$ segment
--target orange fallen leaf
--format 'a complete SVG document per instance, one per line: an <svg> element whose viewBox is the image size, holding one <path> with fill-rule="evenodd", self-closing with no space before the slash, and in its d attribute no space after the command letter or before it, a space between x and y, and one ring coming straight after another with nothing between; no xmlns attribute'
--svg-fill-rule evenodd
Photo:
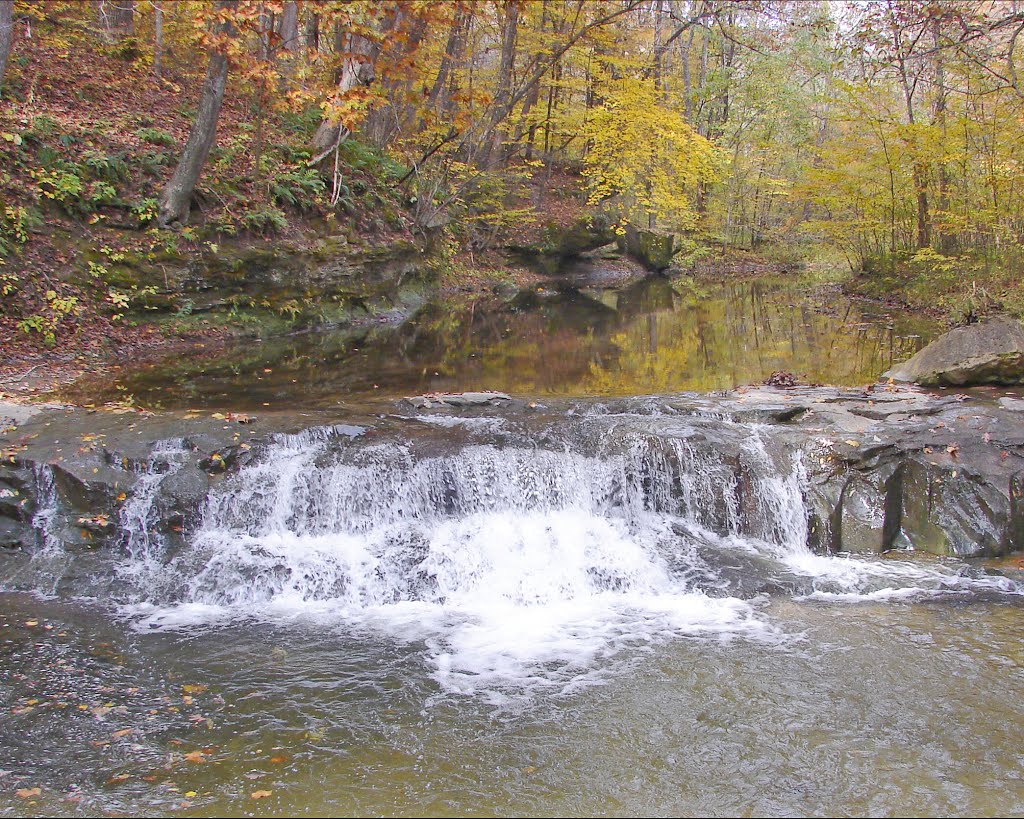
<svg viewBox="0 0 1024 819"><path fill-rule="evenodd" d="M251 799L261 799L270 796L273 792L270 790L258 790L251 793Z"/></svg>
<svg viewBox="0 0 1024 819"><path fill-rule="evenodd" d="M288 761L289 757L285 755L278 755L270 758L270 763L275 764L280 764Z"/></svg>
<svg viewBox="0 0 1024 819"><path fill-rule="evenodd" d="M192 694L201 693L207 690L208 686L204 684L186 684L181 687L185 694Z"/></svg>
<svg viewBox="0 0 1024 819"><path fill-rule="evenodd" d="M23 799L27 799L41 795L41 787L35 787L33 788L23 788L16 790L16 796Z"/></svg>
<svg viewBox="0 0 1024 819"><path fill-rule="evenodd" d="M200 750L184 754L184 759L189 762L196 763L201 763L206 761L204 752Z"/></svg>

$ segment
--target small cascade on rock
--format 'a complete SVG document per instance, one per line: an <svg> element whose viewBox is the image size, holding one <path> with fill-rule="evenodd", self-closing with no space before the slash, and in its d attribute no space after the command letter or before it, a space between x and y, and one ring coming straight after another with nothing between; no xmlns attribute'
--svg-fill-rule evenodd
<svg viewBox="0 0 1024 819"><path fill-rule="evenodd" d="M154 577L159 577L164 565L166 556L166 542L161 530L166 522L163 517L167 512L160 504L159 491L164 481L179 471L185 465L188 452L181 439L157 442L152 451L151 458L138 469L138 475L131 496L127 497L119 512L119 523L123 536L123 543L126 559L117 565L116 570L120 583L142 595L152 585Z"/></svg>

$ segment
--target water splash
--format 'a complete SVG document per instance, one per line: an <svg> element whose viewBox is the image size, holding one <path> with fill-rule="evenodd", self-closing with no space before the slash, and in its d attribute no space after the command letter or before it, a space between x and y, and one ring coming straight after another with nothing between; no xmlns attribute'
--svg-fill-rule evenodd
<svg viewBox="0 0 1024 819"><path fill-rule="evenodd" d="M226 477L210 491L202 517L187 544L170 551L158 536L160 485L186 462L180 441L160 447L120 514L126 549L117 570L124 612L143 629L186 629L233 621L316 621L333 628L368 629L424 646L438 682L450 691L493 691L510 684L570 689L598 676L640 645L683 637L726 640L740 638L776 643L788 638L762 614L763 590L787 589L798 600L871 600L981 590L1013 591L1009 582L963 577L938 562L926 565L814 555L808 547L807 477L799 451L774 440L768 427L694 420L632 422L610 416L582 419L569 433L540 440L476 424L479 443L452 445L356 441L351 431L327 428L276 438L255 461Z"/></svg>

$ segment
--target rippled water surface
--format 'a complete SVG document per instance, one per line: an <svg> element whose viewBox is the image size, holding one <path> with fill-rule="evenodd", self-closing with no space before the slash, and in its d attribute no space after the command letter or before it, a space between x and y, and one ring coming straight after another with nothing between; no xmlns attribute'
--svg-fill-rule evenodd
<svg viewBox="0 0 1024 819"><path fill-rule="evenodd" d="M624 652L603 684L512 697L501 703L448 690L437 683L425 644L308 622L266 627L244 626L187 634L135 634L69 607L10 597L4 599L4 651L17 669L5 689L8 709L38 699L34 712L5 717L0 758L6 773L0 809L13 814L135 812L199 815L848 815L1017 815L1024 811L1024 689L1019 608L1008 604L960 605L929 603L831 608L812 603L774 602L763 613L790 638L781 642L687 638L635 646ZM32 644L34 631L51 625L64 636L48 649ZM13 796L14 787L43 786L34 803Z"/></svg>

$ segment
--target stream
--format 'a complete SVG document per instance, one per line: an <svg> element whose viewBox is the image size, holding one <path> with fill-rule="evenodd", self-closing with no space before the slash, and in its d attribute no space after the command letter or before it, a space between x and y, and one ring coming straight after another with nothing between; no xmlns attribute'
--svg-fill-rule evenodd
<svg viewBox="0 0 1024 819"><path fill-rule="evenodd" d="M834 434L843 392L805 391L802 427L790 425L791 394L718 393L787 369L814 383L864 384L920 347L938 328L925 321L837 301L781 282L744 282L698 294L660 278L623 289L529 292L493 310L426 308L411 325L271 341L206 360L180 362L75 388L96 401L127 394L158 416L41 416L18 431L25 435L23 476L35 489L31 548L0 550L0 815L449 816L1020 815L1024 813L1024 653L1019 637L1024 589L1015 557L967 560L906 548L875 555L817 549L820 477L830 469L816 440L860 450L881 433L909 438L919 413L975 425L1015 417L984 400L895 395L902 420ZM517 399L464 409L425 409L398 399L402 394L500 388ZM80 518L91 501L113 504L112 521ZM257 411L256 423L234 424L217 409Z"/></svg>
<svg viewBox="0 0 1024 819"><path fill-rule="evenodd" d="M130 399L146 408L220 407L245 411L289 408L343 408L363 397L396 397L437 391L496 390L533 396L628 395L684 391L709 392L762 381L774 371L789 370L807 383L867 384L896 362L909 358L940 330L936 321L845 297L835 289L812 289L785 278L690 286L657 275L615 288L548 286L521 292L512 299L472 302L468 305L430 304L403 325L378 324L352 332L313 332L255 343L248 339L225 352L136 368L113 380L85 380L66 394L69 399L85 403Z"/></svg>

